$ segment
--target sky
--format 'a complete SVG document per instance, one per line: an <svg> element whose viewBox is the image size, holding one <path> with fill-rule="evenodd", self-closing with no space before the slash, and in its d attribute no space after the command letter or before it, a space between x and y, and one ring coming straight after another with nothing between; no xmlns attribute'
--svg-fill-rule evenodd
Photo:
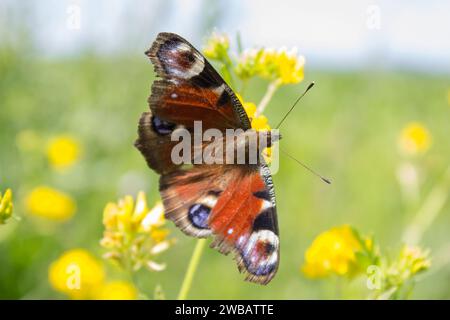
<svg viewBox="0 0 450 320"><path fill-rule="evenodd" d="M450 1L440 0L370 0L344 0L340 1L326 0L249 0L245 1L233 0L214 1L210 0L135 0L131 2L123 0L54 0L30 1L0 0L0 35L5 39L14 37L11 27L26 23L39 55L55 57L73 56L87 50L93 50L101 54L129 53L140 54L148 47L158 32L169 31L178 33L199 47L212 29L230 34L232 38L239 32L245 46L286 47L297 47L299 52L306 57L308 64L316 67L338 69L361 68L392 68L442 73L450 73Z"/></svg>

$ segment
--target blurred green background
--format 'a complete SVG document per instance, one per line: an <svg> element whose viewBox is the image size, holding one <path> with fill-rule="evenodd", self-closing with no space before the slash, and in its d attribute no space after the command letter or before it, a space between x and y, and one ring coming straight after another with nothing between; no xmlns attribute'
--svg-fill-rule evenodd
<svg viewBox="0 0 450 320"><path fill-rule="evenodd" d="M349 224L365 234L373 234L385 252L394 252L401 247L405 228L413 222L424 200L435 186L443 184L450 157L449 131L450 108L449 103L450 75L443 73L425 73L412 70L388 70L377 67L336 71L310 67L306 62L304 83L283 87L278 91L265 113L272 125L277 123L310 80L317 84L283 125L281 146L294 156L306 162L333 181L330 186L324 184L288 158L281 156L280 170L274 177L281 237L281 264L277 275L267 287L244 282L232 259L209 249L204 252L189 297L195 299L306 299L361 298L368 294L362 277L352 280L337 296L335 280L308 280L300 271L305 251L319 233L336 225ZM98 258L105 252L99 244L103 232L102 211L106 204L126 194L136 195L139 190L146 191L150 207L158 200L158 176L148 169L141 155L133 146L140 114L148 108L146 101L154 75L151 65L143 53L146 47L131 52L106 55L84 49L75 55L61 57L37 55L27 33L15 28L7 33L15 33L16 41L3 41L0 50L0 193L10 187L14 195L15 215L21 218L0 226L0 299L48 299L66 297L51 288L48 279L48 266L68 249L85 248ZM450 234L450 201L445 201L450 189L446 186L444 202L420 240L420 246L431 249L432 267L419 280L411 297L419 299L450 299ZM158 273L141 270L134 277L141 290L151 296L156 285L161 285L167 298L176 297L196 240L185 236L169 222L168 227L178 242L159 258L167 264L167 270ZM29 214L24 200L30 190L44 184L69 194L76 202L76 213L70 220L60 223ZM54 170L46 158L46 141L54 137L67 134L79 141L81 156L69 170ZM403 128L412 121L418 122L428 129L433 141L427 152L408 158L399 151L398 141ZM406 202L398 177L398 170L404 162L413 163L420 175L417 202ZM258 80L251 84L245 100L259 101L267 84ZM105 261L108 278L123 278L122 273ZM23 133L31 145L23 142ZM148 45L154 39L148 36Z"/></svg>

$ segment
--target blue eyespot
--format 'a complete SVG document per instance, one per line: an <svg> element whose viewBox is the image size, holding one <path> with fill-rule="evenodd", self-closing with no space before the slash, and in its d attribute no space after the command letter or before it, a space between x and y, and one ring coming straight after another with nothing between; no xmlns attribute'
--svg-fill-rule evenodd
<svg viewBox="0 0 450 320"><path fill-rule="evenodd" d="M159 118L160 117L153 116L151 120L152 124L152 127L155 132L160 135L167 135L171 133L174 129L175 128L175 124L165 121Z"/></svg>
<svg viewBox="0 0 450 320"><path fill-rule="evenodd" d="M208 225L207 222L211 209L208 207L202 204L195 204L190 207L188 211L188 215L189 219L196 228L203 229L208 229Z"/></svg>

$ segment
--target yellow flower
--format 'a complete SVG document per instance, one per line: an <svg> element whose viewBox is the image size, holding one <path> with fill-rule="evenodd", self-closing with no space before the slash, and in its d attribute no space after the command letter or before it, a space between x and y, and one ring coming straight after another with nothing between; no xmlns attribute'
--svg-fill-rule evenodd
<svg viewBox="0 0 450 320"><path fill-rule="evenodd" d="M208 40L203 52L206 57L210 59L218 60L222 60L227 58L228 54L227 52L229 48L229 37L225 34L219 34L214 32Z"/></svg>
<svg viewBox="0 0 450 320"><path fill-rule="evenodd" d="M124 267L127 262L131 261L133 270L137 270L144 266L157 271L164 269L164 265L156 263L151 259L169 248L173 243L173 239L168 239L169 231L163 228L165 224L164 209L161 202L156 203L152 209L149 210L144 192L140 192L137 197L136 201L130 196L126 196L117 203L108 203L104 209L103 218L103 223L105 227L104 235L100 242L102 246L109 250L104 257L114 260Z"/></svg>
<svg viewBox="0 0 450 320"><path fill-rule="evenodd" d="M165 224L164 209L162 202L158 201L152 209L146 212L146 214L141 221L139 227L139 231L148 232L154 232L159 230L157 229L161 227Z"/></svg>
<svg viewBox="0 0 450 320"><path fill-rule="evenodd" d="M12 216L13 212L12 192L11 189L6 189L6 190L3 196L2 195L0 191L0 224L3 224Z"/></svg>
<svg viewBox="0 0 450 320"><path fill-rule="evenodd" d="M246 49L241 55L235 68L235 72L241 79L246 80L256 75L261 74L263 67L261 63L261 57L265 49Z"/></svg>
<svg viewBox="0 0 450 320"><path fill-rule="evenodd" d="M303 56L297 56L296 50L292 50L290 53L285 50L279 50L277 59L278 71L278 77L282 84L293 84L298 83L302 81L304 77L304 68L305 60Z"/></svg>
<svg viewBox="0 0 450 320"><path fill-rule="evenodd" d="M241 96L238 93L237 96L241 103L247 115L250 120L252 128L258 131L265 130L271 130L270 126L269 126L267 117L263 115L256 115L257 108L255 104L252 102L247 102L243 100Z"/></svg>
<svg viewBox="0 0 450 320"><path fill-rule="evenodd" d="M421 124L417 122L411 122L403 129L400 135L399 142L399 146L401 150L407 154L413 155L426 152L429 148L432 142L431 136L426 127Z"/></svg>
<svg viewBox="0 0 450 320"><path fill-rule="evenodd" d="M242 102L242 100L241 99L242 105L248 116L250 120L254 118L256 113L257 108L255 104L252 102Z"/></svg>
<svg viewBox="0 0 450 320"><path fill-rule="evenodd" d="M87 251L83 249L72 249L64 253L55 261L50 265L48 275L50 284L55 290L65 294L73 299L92 299L96 289L103 283L105 274L101 263Z"/></svg>
<svg viewBox="0 0 450 320"><path fill-rule="evenodd" d="M136 289L131 283L124 281L112 281L104 284L97 289L93 298L99 300L133 300L137 299L138 294Z"/></svg>
<svg viewBox="0 0 450 320"><path fill-rule="evenodd" d="M256 116L256 112L257 108L253 102L245 102L239 94L237 96L241 103L251 123L252 128L258 131L269 131L272 129L268 123L268 118L263 115ZM272 150L269 146L269 148L264 149L263 154L266 162L269 163L271 162Z"/></svg>
<svg viewBox="0 0 450 320"><path fill-rule="evenodd" d="M317 278L326 277L332 274L340 276L350 276L356 273L358 269L355 253L361 250L361 246L351 227L345 224L344 226L336 227L322 233L314 240L312 244L305 253L305 263L302 268L303 273L310 278Z"/></svg>
<svg viewBox="0 0 450 320"><path fill-rule="evenodd" d="M54 138L49 141L47 148L47 156L50 164L56 169L66 169L72 166L79 159L81 148L79 141L72 137L63 135Z"/></svg>
<svg viewBox="0 0 450 320"><path fill-rule="evenodd" d="M76 210L76 205L74 200L68 195L62 192L46 186L39 186L33 190L26 196L25 203L27 210L34 215L56 221L64 221L70 219L74 214Z"/></svg>
<svg viewBox="0 0 450 320"><path fill-rule="evenodd" d="M414 275L420 272L427 270L431 266L431 262L429 258L429 251L427 250L423 251L420 247L404 245L400 252L399 263L399 269L404 271L411 275Z"/></svg>
<svg viewBox="0 0 450 320"><path fill-rule="evenodd" d="M238 76L245 80L256 75L269 80L275 81L279 84L293 84L301 82L304 77L304 68L305 60L303 56L298 56L296 49L288 51L284 48L277 50L277 51L268 47L267 49L253 49L245 51L241 56L235 70Z"/></svg>
<svg viewBox="0 0 450 320"><path fill-rule="evenodd" d="M135 204L133 197L128 195L118 201L118 203L108 203L105 208L103 214L103 223L106 229L115 229L119 231L140 231L149 232L156 228L158 228L165 224L165 221L163 207L161 202L157 202L151 210L148 207L144 192L139 192Z"/></svg>

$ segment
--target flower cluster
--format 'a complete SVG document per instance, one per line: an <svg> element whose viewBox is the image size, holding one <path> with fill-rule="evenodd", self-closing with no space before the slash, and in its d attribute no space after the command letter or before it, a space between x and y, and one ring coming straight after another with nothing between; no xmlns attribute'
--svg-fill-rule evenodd
<svg viewBox="0 0 450 320"><path fill-rule="evenodd" d="M72 249L64 253L50 265L48 275L50 283L55 290L64 294L73 299L116 299L129 300L137 298L137 289L130 283L122 280L106 281L105 271L100 261L94 257L91 253L84 249Z"/></svg>
<svg viewBox="0 0 450 320"><path fill-rule="evenodd" d="M310 278L322 278L327 277L333 274L339 276L353 276L363 271L363 258L372 259L374 249L372 239L367 238L362 241L358 233L348 225L338 227L335 227L322 233L314 240L312 244L305 253L305 263L302 268L303 273Z"/></svg>
<svg viewBox="0 0 450 320"><path fill-rule="evenodd" d="M263 49L252 49L244 51L240 58L235 70L237 75L243 79L248 79L256 76L282 84L295 84L301 82L304 77L304 68L305 60L303 56L299 56L295 48L289 51L285 48L281 48L277 50L271 48Z"/></svg>
<svg viewBox="0 0 450 320"><path fill-rule="evenodd" d="M233 87L235 87L234 78L240 79L242 83L241 92L238 96L251 122L252 128L256 130L271 130L267 117L262 114L273 96L275 92L281 85L298 83L302 81L304 77L304 58L298 55L295 49L288 51L284 48L278 50L261 48L259 49L250 49L234 55L230 53L230 44L229 37L224 34L213 33L211 37L207 40L207 44L203 51L206 57L222 64L221 72L225 80ZM259 77L270 82L266 92L258 105L252 102L247 101L242 98L242 93L247 82L254 77ZM267 162L271 162L272 151L270 147L262 152Z"/></svg>
<svg viewBox="0 0 450 320"><path fill-rule="evenodd" d="M0 193L0 224L4 224L13 214L13 206L12 193L11 189L7 189L2 197L1 191Z"/></svg>
<svg viewBox="0 0 450 320"><path fill-rule="evenodd" d="M429 251L423 250L417 246L410 246L404 245L397 256L393 258L381 254L379 248L374 242L373 237L362 237L357 230L347 225L338 226L319 234L305 253L305 262L301 270L308 277L314 279L328 277L332 275L349 279L359 275L367 275L367 289L372 290L369 298L382 299L406 297L408 290L415 280L416 275L426 270L430 267Z"/></svg>
<svg viewBox="0 0 450 320"><path fill-rule="evenodd" d="M210 59L222 61L228 60L228 51L230 47L229 37L225 34L220 34L215 32L209 37L203 50L205 56Z"/></svg>
<svg viewBox="0 0 450 320"><path fill-rule="evenodd" d="M400 272L399 273L403 275L403 279L409 278L410 276L415 275L428 269L431 265L431 261L429 257L429 250L423 250L417 246L410 246L404 245L401 250L399 256L397 264L397 268Z"/></svg>
<svg viewBox="0 0 450 320"><path fill-rule="evenodd" d="M131 272L137 271L144 266L153 271L161 271L165 269L165 264L158 263L153 259L157 256L168 249L173 243L174 239L168 239L169 231L163 228L165 223L163 207L161 203L157 203L152 209L148 208L144 192L140 192L135 202L131 196L126 196L117 203L108 203L104 209L103 218L103 223L105 227L104 235L101 241L101 245L108 250L104 257L117 262L121 267Z"/></svg>
<svg viewBox="0 0 450 320"><path fill-rule="evenodd" d="M416 275L425 271L431 266L431 261L429 257L429 250L424 250L417 246L412 246L404 245L396 258L390 259L386 257L381 260L379 266L379 274L377 276L378 285L373 288L372 298L379 299L390 299L407 298L411 292L415 282Z"/></svg>

